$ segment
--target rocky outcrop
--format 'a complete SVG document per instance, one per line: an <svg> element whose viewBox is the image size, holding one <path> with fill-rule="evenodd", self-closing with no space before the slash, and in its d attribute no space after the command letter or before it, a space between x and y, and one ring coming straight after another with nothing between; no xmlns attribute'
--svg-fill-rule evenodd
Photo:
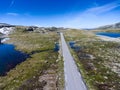
<svg viewBox="0 0 120 90"><path fill-rule="evenodd" d="M0 29L0 33L6 35L8 35L12 30L13 32L13 28L11 27L3 27L1 28Z"/></svg>
<svg viewBox="0 0 120 90"><path fill-rule="evenodd" d="M25 30L28 31L34 31L34 28L33 27L29 27Z"/></svg>

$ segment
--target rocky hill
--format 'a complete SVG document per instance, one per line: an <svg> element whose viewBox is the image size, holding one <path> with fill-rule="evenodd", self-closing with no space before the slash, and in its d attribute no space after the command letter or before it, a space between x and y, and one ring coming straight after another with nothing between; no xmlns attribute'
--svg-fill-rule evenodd
<svg viewBox="0 0 120 90"><path fill-rule="evenodd" d="M107 25L96 28L97 29L120 29L120 22L118 23L116 23L111 25Z"/></svg>

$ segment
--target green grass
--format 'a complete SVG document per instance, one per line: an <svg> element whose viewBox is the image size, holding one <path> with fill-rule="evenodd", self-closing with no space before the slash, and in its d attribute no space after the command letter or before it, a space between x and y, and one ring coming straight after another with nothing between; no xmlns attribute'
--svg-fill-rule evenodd
<svg viewBox="0 0 120 90"><path fill-rule="evenodd" d="M64 90L64 67L63 69L64 65L64 62L62 57L61 55L58 61L58 78L59 76L58 81L57 85L58 83L58 90Z"/></svg>
<svg viewBox="0 0 120 90"><path fill-rule="evenodd" d="M93 85L93 84L90 79L90 78L87 74L85 69L83 65L79 60L78 56L77 55L74 51L75 50L73 50L70 48L69 47L70 51L71 52L73 57L76 62L76 64L78 68L79 69L81 74L82 74L82 77L85 83L89 90L96 90L94 86Z"/></svg>
<svg viewBox="0 0 120 90"><path fill-rule="evenodd" d="M118 90L120 87L120 80L117 72L112 70L112 67L114 67L110 64L118 63L119 65L120 61L119 58L120 58L118 46L120 46L120 44L119 43L111 42L102 42L98 39L97 39L93 33L92 35L90 31L86 33L86 31L74 31L70 30L72 31L66 31L65 33L65 37L67 41L75 41L77 46L80 46L81 48L81 50L77 52L76 53L73 49L72 52L72 53L80 70L85 81L87 85L90 90ZM84 54L89 54L94 56L96 58L92 59L84 58L79 58L79 57ZM119 70L119 67L118 68Z"/></svg>
<svg viewBox="0 0 120 90"><path fill-rule="evenodd" d="M61 44L61 40L59 40L60 46L59 54L57 62L58 64L58 71L57 69L58 77L58 83L57 81L58 90L64 90L65 85L64 78L64 63L62 55L62 51Z"/></svg>
<svg viewBox="0 0 120 90"><path fill-rule="evenodd" d="M58 58L58 52L54 52L53 50L54 48L54 44L56 41L57 43L59 38L56 33L57 32L49 32L46 34L30 32L24 32L20 30L15 30L17 31L10 35L11 40L6 43L13 43L16 47L17 50L24 52L30 55L30 58L29 58L15 67L15 68L9 71L6 76L4 76L0 77L0 90L14 90L19 89L20 85L21 86L27 81L32 79L35 82L33 83L39 84L34 87L28 84L29 87L33 87L34 89L41 85L33 79L33 77L37 77L42 75L43 72L50 68L52 64L58 65L58 63L56 63L56 61ZM53 70L57 70L59 68L53 68ZM28 90L27 88L26 90Z"/></svg>

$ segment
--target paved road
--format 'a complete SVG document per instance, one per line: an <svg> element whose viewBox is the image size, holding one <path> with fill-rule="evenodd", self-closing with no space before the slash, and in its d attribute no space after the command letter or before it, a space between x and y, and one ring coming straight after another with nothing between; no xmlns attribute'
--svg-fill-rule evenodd
<svg viewBox="0 0 120 90"><path fill-rule="evenodd" d="M81 76L78 70L74 60L72 56L73 55L71 55L65 40L62 32L61 34L60 32L62 45L62 50L64 61L64 66L65 80L65 90L87 90L86 86L83 81Z"/></svg>

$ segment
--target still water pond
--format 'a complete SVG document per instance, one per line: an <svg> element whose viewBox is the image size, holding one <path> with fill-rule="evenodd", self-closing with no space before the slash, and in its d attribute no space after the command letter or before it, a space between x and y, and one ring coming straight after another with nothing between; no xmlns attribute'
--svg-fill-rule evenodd
<svg viewBox="0 0 120 90"><path fill-rule="evenodd" d="M116 38L120 37L120 33L108 32L98 32L100 33L96 33L96 35L100 35L112 37Z"/></svg>
<svg viewBox="0 0 120 90"><path fill-rule="evenodd" d="M19 51L17 51L15 50L15 46L11 44L0 44L0 77L2 75L6 75L6 74L9 70L13 68L18 64L24 61L25 60L27 60L25 59L29 56Z"/></svg>

